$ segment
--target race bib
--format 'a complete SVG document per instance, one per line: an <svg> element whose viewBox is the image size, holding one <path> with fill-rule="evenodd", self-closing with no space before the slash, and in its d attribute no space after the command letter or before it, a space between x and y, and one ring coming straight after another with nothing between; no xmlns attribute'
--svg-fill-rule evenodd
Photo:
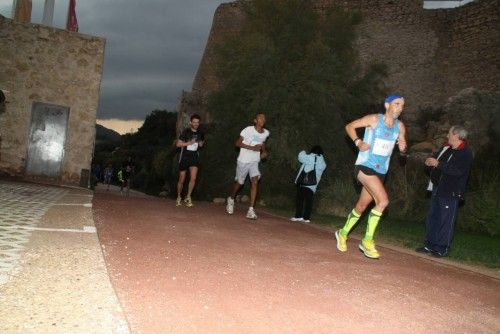
<svg viewBox="0 0 500 334"><path fill-rule="evenodd" d="M197 151L198 147L198 143L196 141L195 143L187 146L186 149L189 151Z"/></svg>
<svg viewBox="0 0 500 334"><path fill-rule="evenodd" d="M254 135L251 140L250 145L253 146L257 145L262 143L262 138L260 136L256 135Z"/></svg>
<svg viewBox="0 0 500 334"><path fill-rule="evenodd" d="M376 155L385 156L390 156L392 152L395 144L395 140L388 140L377 138L374 141L372 153Z"/></svg>

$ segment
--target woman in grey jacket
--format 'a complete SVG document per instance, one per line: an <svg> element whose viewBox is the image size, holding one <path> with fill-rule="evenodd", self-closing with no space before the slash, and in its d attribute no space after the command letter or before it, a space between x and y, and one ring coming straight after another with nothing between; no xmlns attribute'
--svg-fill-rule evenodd
<svg viewBox="0 0 500 334"><path fill-rule="evenodd" d="M320 145L316 145L311 148L310 153L306 153L305 151L301 151L298 156L298 160L302 164L295 179L296 184L299 175L303 170L307 173L315 168L317 184L311 186L297 185L296 211L295 216L290 219L293 221L297 221L309 223L312 210L314 193L316 192L317 186L326 167L326 163L323 156L323 151Z"/></svg>

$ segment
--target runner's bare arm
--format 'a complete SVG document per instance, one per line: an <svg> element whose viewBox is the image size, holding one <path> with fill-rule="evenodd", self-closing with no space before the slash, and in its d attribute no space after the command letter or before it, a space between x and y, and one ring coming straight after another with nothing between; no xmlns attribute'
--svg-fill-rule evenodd
<svg viewBox="0 0 500 334"><path fill-rule="evenodd" d="M180 139L177 139L176 143L176 147L185 147L191 145L195 143L195 140L194 139L190 140L192 141L186 142Z"/></svg>
<svg viewBox="0 0 500 334"><path fill-rule="evenodd" d="M405 153L407 149L406 134L406 128L403 122L399 121L399 130L398 145L400 152Z"/></svg>
<svg viewBox="0 0 500 334"><path fill-rule="evenodd" d="M262 146L262 144L260 144L253 146L243 143L244 138L241 136L239 136L235 143L235 146L255 151L260 151Z"/></svg>
<svg viewBox="0 0 500 334"><path fill-rule="evenodd" d="M261 149L260 158L262 159L266 159L268 156L268 151L267 151L264 143L263 142Z"/></svg>
<svg viewBox="0 0 500 334"><path fill-rule="evenodd" d="M358 136L356 132L356 128L363 128L368 127L375 128L377 123L377 114L371 114L355 120L345 126L346 131L348 135L357 147L362 151L368 150L370 146L362 141Z"/></svg>

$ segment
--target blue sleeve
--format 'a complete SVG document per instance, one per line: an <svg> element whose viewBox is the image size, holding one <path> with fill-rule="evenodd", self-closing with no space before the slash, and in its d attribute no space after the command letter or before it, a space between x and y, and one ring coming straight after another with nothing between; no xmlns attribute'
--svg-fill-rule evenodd
<svg viewBox="0 0 500 334"><path fill-rule="evenodd" d="M324 171L326 168L326 163L323 156L321 155L319 156L318 156L316 164L316 169L322 171Z"/></svg>
<svg viewBox="0 0 500 334"><path fill-rule="evenodd" d="M298 159L300 163L305 164L314 163L314 158L312 154L307 154L306 151L301 151L298 156Z"/></svg>

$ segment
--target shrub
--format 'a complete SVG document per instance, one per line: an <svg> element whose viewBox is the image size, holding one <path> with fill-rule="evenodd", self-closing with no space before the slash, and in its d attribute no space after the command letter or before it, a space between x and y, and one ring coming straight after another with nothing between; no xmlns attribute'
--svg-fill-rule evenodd
<svg viewBox="0 0 500 334"><path fill-rule="evenodd" d="M477 168L472 170L469 185L471 189L466 195L465 202L463 207L458 217L458 228L468 231L481 232L496 237L500 236L500 192L498 191L500 184L500 164L495 163L483 165L483 168Z"/></svg>

